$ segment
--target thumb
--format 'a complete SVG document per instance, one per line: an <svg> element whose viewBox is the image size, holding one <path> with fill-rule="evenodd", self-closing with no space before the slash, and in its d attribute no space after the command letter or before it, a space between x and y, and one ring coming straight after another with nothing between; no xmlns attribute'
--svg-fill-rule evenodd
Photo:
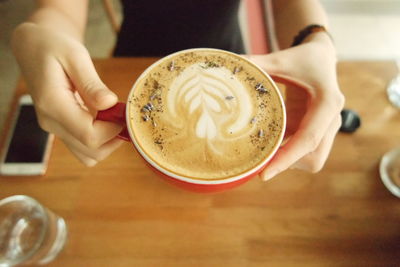
<svg viewBox="0 0 400 267"><path fill-rule="evenodd" d="M83 100L86 106L90 109L98 111L99 110L104 110L109 108L113 106L117 103L118 99L116 95L109 89L105 85L100 79L96 80L90 80L85 82L81 85L77 85L77 90L79 94Z"/></svg>
<svg viewBox="0 0 400 267"><path fill-rule="evenodd" d="M102 110L107 109L117 104L118 98L102 81L98 75L89 54L85 48L82 48L80 53L76 53L67 59L64 65L66 71L73 84L87 107L92 110Z"/></svg>
<svg viewBox="0 0 400 267"><path fill-rule="evenodd" d="M262 55L255 55L249 54L251 55L246 55L245 58L246 58L257 65L268 73L280 73L283 65L281 62L282 60L281 54L280 50L279 52L275 52L270 54Z"/></svg>
<svg viewBox="0 0 400 267"><path fill-rule="evenodd" d="M297 50L293 48L283 50L265 55L247 55L246 58L254 63L267 72L276 83L281 83L303 89L310 90L311 86L305 81L304 76L301 72L304 72L304 67L298 68L297 60ZM299 68L301 71L299 73Z"/></svg>

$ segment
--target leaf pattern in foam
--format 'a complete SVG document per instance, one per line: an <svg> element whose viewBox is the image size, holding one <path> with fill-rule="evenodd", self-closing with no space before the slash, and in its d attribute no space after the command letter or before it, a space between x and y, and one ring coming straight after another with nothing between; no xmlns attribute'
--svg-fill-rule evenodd
<svg viewBox="0 0 400 267"><path fill-rule="evenodd" d="M188 117L193 116L193 112L200 109L200 115L197 119L195 130L195 134L200 138L205 138L209 140L216 138L220 130L217 123L216 115L222 111L227 111L226 116L232 116L233 121L226 130L234 134L248 127L250 121L253 113L253 108L251 99L248 91L238 79L225 67L219 67L207 68L199 62L188 67L172 82L167 98L167 109L173 118L177 118L177 106L184 103ZM226 101L226 96L233 96L236 101Z"/></svg>

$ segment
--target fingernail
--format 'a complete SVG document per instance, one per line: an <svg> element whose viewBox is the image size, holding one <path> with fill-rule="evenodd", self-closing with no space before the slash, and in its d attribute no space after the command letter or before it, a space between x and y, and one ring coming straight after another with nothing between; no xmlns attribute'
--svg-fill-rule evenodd
<svg viewBox="0 0 400 267"><path fill-rule="evenodd" d="M278 172L277 170L271 169L273 170L268 170L264 171L265 173L262 180L265 181L267 181L274 177Z"/></svg>

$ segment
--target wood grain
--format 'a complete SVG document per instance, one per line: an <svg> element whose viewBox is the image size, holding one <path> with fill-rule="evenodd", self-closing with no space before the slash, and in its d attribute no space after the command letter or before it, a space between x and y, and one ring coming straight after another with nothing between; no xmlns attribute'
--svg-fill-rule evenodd
<svg viewBox="0 0 400 267"><path fill-rule="evenodd" d="M319 174L311 174L299 171L287 171L265 184L256 178L238 188L227 192L215 194L199 194L183 191L166 183L154 175L144 164L130 144L125 144L105 161L92 168L86 168L77 161L60 141L56 139L47 174L43 177L0 177L0 198L16 194L26 194L35 198L66 219L69 229L69 239L64 251L50 266L62 267L79 266L225 266L391 266L400 265L400 200L390 194L382 184L378 171L379 160L386 151L400 145L400 112L391 106L386 97L385 87L397 71L393 62L341 62L338 67L339 81L346 98L346 107L356 110L362 116L362 126L355 134L339 134L325 168ZM95 61L96 67L105 83L124 100L131 86L140 73L156 59L133 58L99 60ZM24 84L20 83L18 92L24 91Z"/></svg>

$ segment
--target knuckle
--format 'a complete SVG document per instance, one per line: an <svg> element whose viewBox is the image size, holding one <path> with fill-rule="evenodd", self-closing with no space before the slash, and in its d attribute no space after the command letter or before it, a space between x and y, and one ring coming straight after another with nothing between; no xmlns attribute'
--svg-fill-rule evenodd
<svg viewBox="0 0 400 267"><path fill-rule="evenodd" d="M48 102L46 97L44 96L42 97L41 97L34 102L35 108L38 113L44 114L48 114L49 112L49 102Z"/></svg>
<svg viewBox="0 0 400 267"><path fill-rule="evenodd" d="M37 121L41 129L48 132L52 132L51 121L51 117L47 115L48 113L45 109L43 105L38 104L34 103L36 104L34 106L37 119Z"/></svg>
<svg viewBox="0 0 400 267"><path fill-rule="evenodd" d="M344 106L345 102L345 98L343 94L340 92L335 96L334 101L336 105L339 109L340 110L342 110Z"/></svg>
<svg viewBox="0 0 400 267"><path fill-rule="evenodd" d="M322 170L323 167L327 158L320 154L322 153L318 151L313 151L315 152L312 152L308 155L307 164L306 163L308 171L312 173L316 173Z"/></svg>
<svg viewBox="0 0 400 267"><path fill-rule="evenodd" d="M85 146L90 149L96 149L100 146L98 141L96 137L89 131L88 131L81 135L81 137L80 140L84 146Z"/></svg>
<svg viewBox="0 0 400 267"><path fill-rule="evenodd" d="M94 156L94 159L97 161L102 161L107 158L108 155L109 154L104 151L100 150L96 152Z"/></svg>
<svg viewBox="0 0 400 267"><path fill-rule="evenodd" d="M37 113L40 114L50 117L54 117L59 112L59 108L54 104L54 97L50 92L53 91L47 88L43 88L43 93L39 95L34 98L34 106Z"/></svg>
<svg viewBox="0 0 400 267"><path fill-rule="evenodd" d="M39 126L45 131L50 132L51 129L50 126L49 120L44 116L38 114L37 118Z"/></svg>
<svg viewBox="0 0 400 267"><path fill-rule="evenodd" d="M323 166L324 166L324 162L320 160L317 160L313 162L310 165L310 172L313 173L317 173L322 170Z"/></svg>
<svg viewBox="0 0 400 267"><path fill-rule="evenodd" d="M88 167L92 167L96 165L98 162L94 159L80 159L80 160L84 165Z"/></svg>
<svg viewBox="0 0 400 267"><path fill-rule="evenodd" d="M27 39L28 40L30 41L33 35L32 34L33 29L34 31L35 24L31 22L24 22L15 27L14 29L11 36L11 43L13 48L22 44L27 43Z"/></svg>
<svg viewBox="0 0 400 267"><path fill-rule="evenodd" d="M301 161L301 168L299 169L302 169L311 173L316 173L322 170L323 166L324 166L324 162L321 157L321 156L314 152L312 152L305 158Z"/></svg>
<svg viewBox="0 0 400 267"><path fill-rule="evenodd" d="M80 82L80 89L83 93L83 96L89 97L93 100L91 101L97 102L98 100L98 98L97 94L100 90L105 89L106 89L106 86L100 81L89 79L88 79Z"/></svg>
<svg viewBox="0 0 400 267"><path fill-rule="evenodd" d="M316 133L310 132L309 132L305 134L303 139L306 145L309 149L311 151L312 151L316 150L319 144L319 140L320 141Z"/></svg>
<svg viewBox="0 0 400 267"><path fill-rule="evenodd" d="M327 97L327 101L330 105L332 109L332 110L340 112L343 108L345 103L345 98L343 94L340 91L337 91L329 93L325 96Z"/></svg>
<svg viewBox="0 0 400 267"><path fill-rule="evenodd" d="M269 58L269 63L268 65L269 69L275 68L278 69L285 70L285 68L281 68L282 65L285 65L283 64L282 63L282 58L276 56L272 56L270 57Z"/></svg>
<svg viewBox="0 0 400 267"><path fill-rule="evenodd" d="M81 90L83 90L86 94L90 95L96 91L99 87L99 84L96 82L92 80L88 79L89 80L85 80L81 81Z"/></svg>
<svg viewBox="0 0 400 267"><path fill-rule="evenodd" d="M60 136L60 138L64 143L67 147L75 156L81 163L88 167L91 167L97 164L98 162L88 154L88 153L81 150L74 146L74 142L72 141L68 138Z"/></svg>

